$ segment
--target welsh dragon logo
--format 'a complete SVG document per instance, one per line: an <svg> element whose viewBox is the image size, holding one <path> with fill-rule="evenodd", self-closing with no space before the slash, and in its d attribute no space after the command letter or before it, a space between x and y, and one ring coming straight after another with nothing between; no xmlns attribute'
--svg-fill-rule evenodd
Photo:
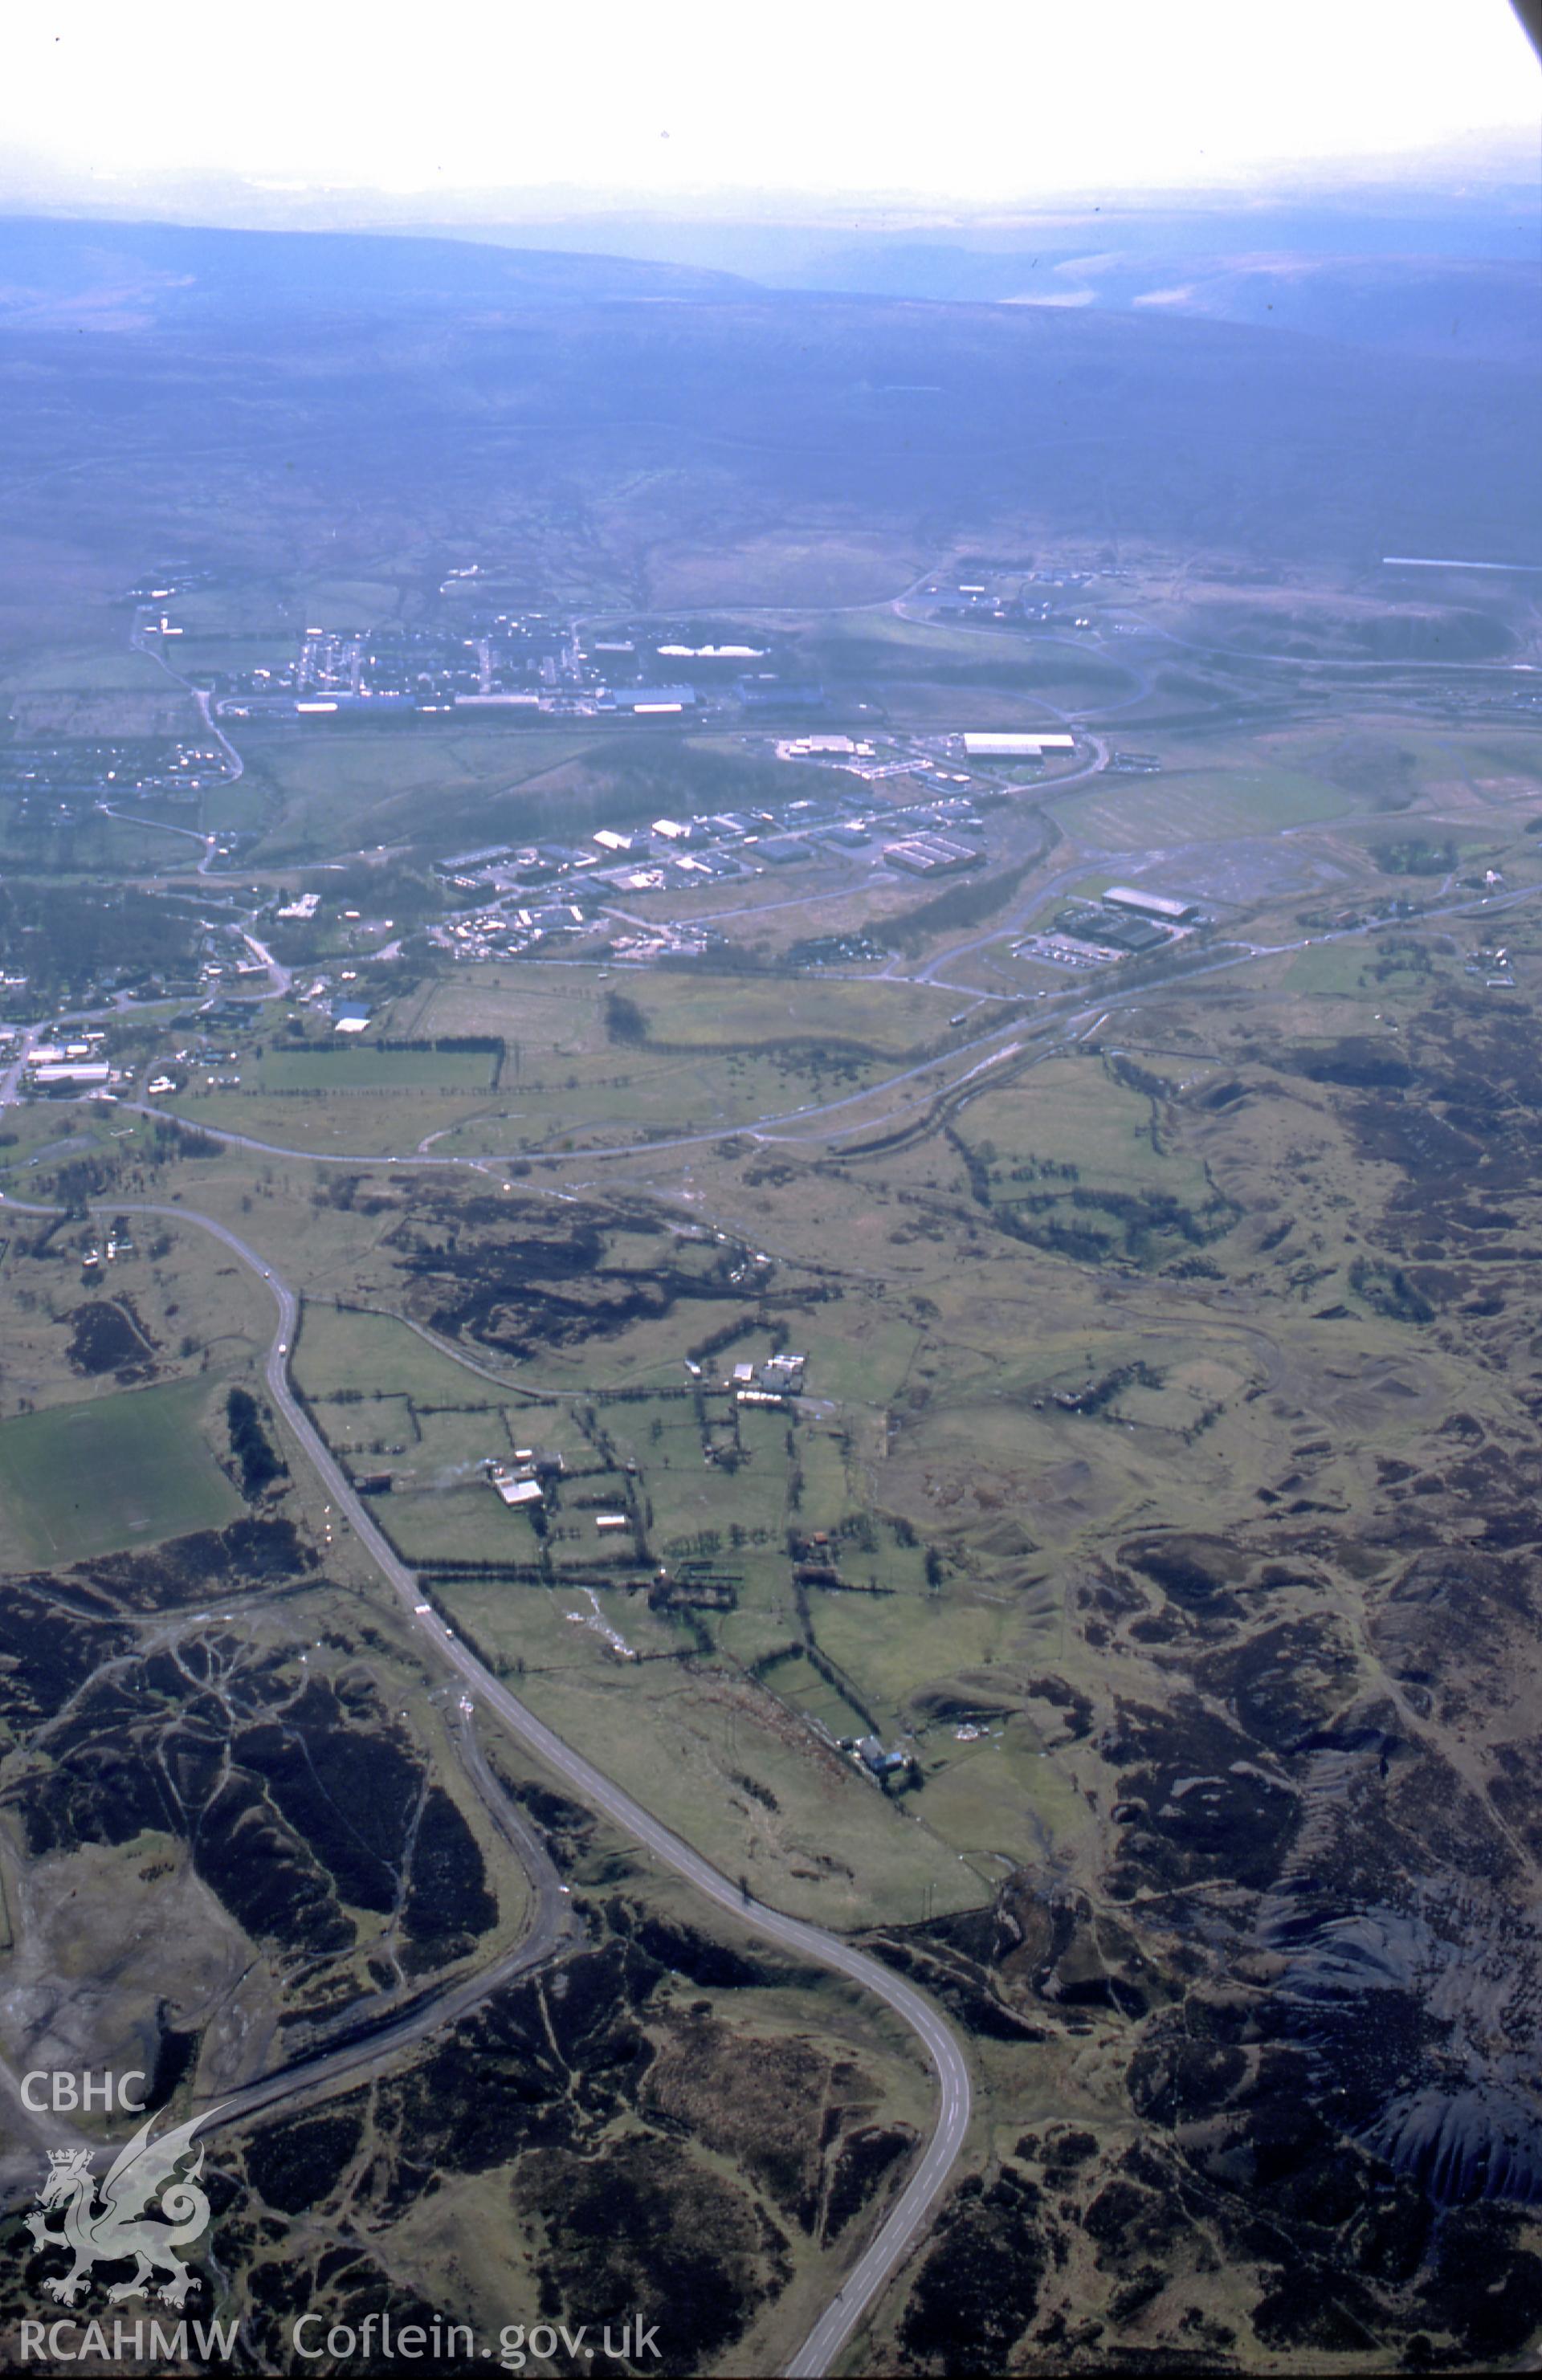
<svg viewBox="0 0 1542 2380"><path fill-rule="evenodd" d="M94 2151L81 2147L53 2151L35 2210L25 2218L36 2247L69 2249L74 2259L68 2272L42 2283L48 2293L64 2305L75 2305L97 2265L136 2260L136 2270L129 2278L108 2289L109 2303L148 2294L158 2277L166 2277L153 2293L160 2301L180 2308L200 2284L176 2252L200 2240L211 2222L210 2202L200 2184L204 2150L180 2177L176 2169L191 2153L191 2134L211 2119L205 2113L152 2141L152 2115L123 2148L100 2183L91 2169Z"/></svg>

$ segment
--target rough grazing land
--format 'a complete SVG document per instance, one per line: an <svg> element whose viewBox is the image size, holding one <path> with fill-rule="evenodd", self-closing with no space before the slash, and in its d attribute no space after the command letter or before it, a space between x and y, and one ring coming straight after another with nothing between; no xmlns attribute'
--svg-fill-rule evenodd
<svg viewBox="0 0 1542 2380"><path fill-rule="evenodd" d="M829 850L801 871L641 893L726 936L685 964L641 965L600 938L559 957L453 964L421 929L455 902L427 863L457 844L774 795L771 739L711 723L621 743L620 725L321 745L277 728L200 810L200 832L252 835L210 907L347 851L315 930L278 955L348 981L371 1008L371 1038L341 1056L316 1004L222 944L252 990L237 1055L177 1058L213 1038L182 997L114 1009L114 1059L172 1074L155 1121L131 1100L6 1106L0 1175L54 1219L11 1213L0 1249L0 2046L10 2067L140 2065L179 2114L307 2058L285 2097L225 2128L209 2156L220 2212L210 2295L237 2310L245 2354L271 2369L286 2318L659 2319L670 2370L782 2369L902 2185L933 2116L917 2048L871 1998L771 1958L518 1761L394 1604L262 1374L271 1265L299 1300L286 1360L317 1427L443 1619L532 1707L750 1893L849 1934L931 1997L968 2049L974 2123L934 2222L851 2349L851 2369L917 2374L1439 2369L1533 2362L1542 2321L1542 1170L1536 722L1500 665L1537 654L1522 596L1381 605L1243 552L1168 562L1087 533L1072 557L1093 626L929 624L895 593L920 571L989 445L913 438L899 412L866 455L879 528L806 442L891 372L900 396L920 391L919 313L868 309L855 396L842 308L799 365L771 370L766 319L733 315L793 444L806 528L781 526L738 464L655 467L713 388L698 322L610 496L616 455L576 462L559 503L533 466L562 442L520 431L516 469L476 479L516 432L492 393L469 450L459 367L432 409L433 538L379 523L370 395L346 477L357 500L334 541L319 509L310 576L266 576L260 553L198 590L188 618L212 666L300 622L413 624L436 602L473 479L477 538L516 545L540 581L526 600L630 616L660 583L728 606L853 585L872 608L763 633L886 735L1084 707L1075 786L978 787L990 868L936 893ZM28 844L103 965L195 961L168 856L137 904L103 904L102 820ZM968 388L1016 407L1051 350L1081 355L1093 377L1083 511L1122 507L1097 373L1123 374L1126 330L980 314ZM150 662L121 652L92 677L116 583L83 584L62 650L17 664L29 734L140 716ZM1357 396L1356 454L1316 494L1303 540L1347 535L1370 502L1365 457L1437 528L1455 483L1413 467L1439 431L1436 382L1387 444L1388 382ZM1199 905L1180 946L1084 971L1027 946L1072 901L1135 880ZM1300 395L1250 383L1208 466L1276 555ZM544 404L559 419L599 356L637 359L627 322L543 321ZM1167 378L1141 414L1153 537L1183 477L1163 439L1192 417ZM208 1216L258 1257L174 1221L86 1261L115 1198ZM177 502L245 504L240 444ZM12 2259L5 2312L31 2311L51 2266ZM487 1466L539 1471L541 1500L502 1502ZM7 2205L35 2189L34 2143L9 2140ZM1047 530L1011 509L1001 540L1048 560ZM140 458L152 506L167 470L164 421ZM1511 401L1491 387L1487 447L1506 451ZM400 424L399 461L428 442L428 417Z"/></svg>

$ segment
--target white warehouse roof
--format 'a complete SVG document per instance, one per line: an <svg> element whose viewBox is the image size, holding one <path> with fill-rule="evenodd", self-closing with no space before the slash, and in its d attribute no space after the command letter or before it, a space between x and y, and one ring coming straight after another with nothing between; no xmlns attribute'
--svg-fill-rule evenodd
<svg viewBox="0 0 1542 2380"><path fill-rule="evenodd" d="M965 755L969 757L1038 757L1047 751L1068 751L1074 748L1075 737L1069 734L1045 733L967 732L963 738Z"/></svg>
<svg viewBox="0 0 1542 2380"><path fill-rule="evenodd" d="M1122 886L1110 886L1102 896L1107 904L1172 923L1184 923L1194 915L1195 904Z"/></svg>

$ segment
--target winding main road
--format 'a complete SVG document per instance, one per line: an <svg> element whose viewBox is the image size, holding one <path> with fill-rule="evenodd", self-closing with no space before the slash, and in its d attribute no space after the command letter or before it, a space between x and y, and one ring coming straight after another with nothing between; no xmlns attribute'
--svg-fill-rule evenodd
<svg viewBox="0 0 1542 2380"><path fill-rule="evenodd" d="M923 2228L964 2145L973 2107L968 2065L950 2027L928 1999L875 1959L821 1927L771 1908L734 1883L599 1768L572 1748L490 1672L423 1597L415 1575L386 1539L308 1415L291 1386L287 1362L297 1333L301 1304L296 1292L251 1246L219 1220L176 1204L113 1199L111 1211L151 1216L206 1231L270 1287L277 1310L277 1324L264 1368L268 1390L322 1485L439 1659L461 1677L484 1711L576 1793L734 1919L789 1953L837 1973L880 1999L917 2035L933 2064L939 2086L939 2112L932 2136L897 2202L787 2368L790 2380L816 2380L830 2365ZM261 2078L220 2110L220 2121L232 2121L295 2088L293 2073ZM445 2020L454 1992L422 2011L422 2030ZM382 2035L374 2034L358 2046L355 2062L360 2065L380 2055ZM51 1212L0 1194L0 1211ZM480 1977L464 1985L469 2007L482 1995Z"/></svg>

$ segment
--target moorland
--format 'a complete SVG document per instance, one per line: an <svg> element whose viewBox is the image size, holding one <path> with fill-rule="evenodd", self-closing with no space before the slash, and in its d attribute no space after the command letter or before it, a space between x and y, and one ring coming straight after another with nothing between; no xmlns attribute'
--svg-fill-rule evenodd
<svg viewBox="0 0 1542 2380"><path fill-rule="evenodd" d="M219 257L164 292L127 234L116 305L67 371L56 323L6 334L22 454L8 535L38 580L2 622L10 751L63 753L44 793L15 765L0 795L0 1189L5 2062L140 2064L182 2115L249 2093L210 2147L220 2183L217 2289L267 2369L293 2306L499 2318L630 2305L666 2323L675 2368L750 2373L792 2356L921 2165L938 2117L923 2049L880 1997L756 1932L760 1908L823 1927L925 1993L967 2064L970 2121L910 2254L853 2312L844 2369L1486 2369L1542 2325L1542 2110L1536 2100L1536 1313L1538 615L1524 570L1398 575L1387 552L1524 561L1522 379L1421 382L1283 333L1013 310L562 284L402 282L306 312ZM295 668L309 630L362 650L542 615L586 652L762 648L819 710L761 723L706 673L693 716L621 717L554 674L533 717L237 718L237 681ZM730 1881L735 1915L541 1763L434 1632ZM920 882L886 855L923 817L973 862ZM75 1044L106 1078L52 1095L35 1050ZM969 733L1069 735L1044 760L969 753ZM41 242L52 305L80 298L79 244ZM80 791L108 742L148 781L129 797ZM1154 899L1180 913L1126 949L1098 940ZM5 2172L19 2210L40 2146L18 2123ZM10 2312L30 2311L46 2265L15 2259ZM683 875L660 817L716 867Z"/></svg>

